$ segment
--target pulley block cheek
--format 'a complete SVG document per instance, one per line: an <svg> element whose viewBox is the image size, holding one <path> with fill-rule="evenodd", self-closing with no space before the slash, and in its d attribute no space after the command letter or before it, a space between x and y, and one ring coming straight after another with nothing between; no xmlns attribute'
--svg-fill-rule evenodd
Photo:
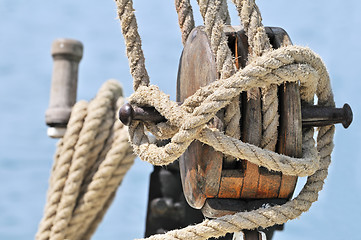
<svg viewBox="0 0 361 240"><path fill-rule="evenodd" d="M292 196L296 185L297 177L283 175L277 172L271 172L250 162L245 159L240 162L225 156L212 148L195 140L179 159L182 184L185 196L189 204L194 208L201 209L204 215L208 217L216 217L244 210L250 210L266 203L282 204ZM216 80L218 75L216 68L215 57L211 49L209 40L202 27L196 27L190 34L185 44L179 66L177 85L177 101L183 101L198 89ZM277 152L295 157L301 157L302 151L302 131L301 104L298 83L284 83L278 89L280 123L278 130ZM258 87L246 92L241 93L240 104L242 115L240 122L242 141L260 146L262 135L261 91ZM235 58L235 63L238 68L246 65L249 52L247 38L243 30L239 27L225 26L225 32L228 38L228 44ZM267 27L266 32L274 48L290 44L292 44L286 32L280 28ZM214 120L210 124L222 131L224 126L218 122L223 120L224 110L220 110Z"/></svg>
<svg viewBox="0 0 361 240"><path fill-rule="evenodd" d="M213 198L217 197L219 189L219 185L221 178L223 154L214 150L213 148L198 141L194 141L180 158L179 164L183 189L188 203L193 207L198 209L203 206L207 198ZM194 93L200 88L207 85L212 82L216 81L217 77L216 63L215 63L209 40L202 27L196 27L190 34L187 40L181 57L178 74L177 85L177 101L183 101ZM216 120L209 124L217 125Z"/></svg>

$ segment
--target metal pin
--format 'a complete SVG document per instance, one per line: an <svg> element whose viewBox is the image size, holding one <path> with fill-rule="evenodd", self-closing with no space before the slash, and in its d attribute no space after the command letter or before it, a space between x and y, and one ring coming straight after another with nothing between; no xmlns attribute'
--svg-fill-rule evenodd
<svg viewBox="0 0 361 240"><path fill-rule="evenodd" d="M353 119L353 114L350 106L346 103L343 108L339 108L320 106L310 106L308 105L302 106L301 113L302 111L302 127L317 127L330 125L342 123L345 129L349 127ZM144 107L144 108L133 106L127 103L120 109L119 114L119 118L124 125L129 125L134 120L144 121L148 121L156 123L162 122L167 120L157 111L151 107Z"/></svg>
<svg viewBox="0 0 361 240"><path fill-rule="evenodd" d="M317 127L336 124L341 122L344 128L348 128L353 120L353 114L350 106L346 103L343 108L339 108L320 106L302 106L302 127Z"/></svg>
<svg viewBox="0 0 361 240"><path fill-rule="evenodd" d="M121 109L119 111L119 118L121 122L125 125L130 125L133 120L138 120L143 122L148 121L158 123L166 120L165 119L158 111L157 111L152 107L142 107L132 106L128 103L124 105L123 105Z"/></svg>

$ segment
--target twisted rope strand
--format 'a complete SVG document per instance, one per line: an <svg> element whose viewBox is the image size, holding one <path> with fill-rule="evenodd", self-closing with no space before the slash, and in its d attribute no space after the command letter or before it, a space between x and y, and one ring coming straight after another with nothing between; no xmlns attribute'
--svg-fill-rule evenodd
<svg viewBox="0 0 361 240"><path fill-rule="evenodd" d="M171 231L163 235L156 235L147 239L204 239L222 236L227 233L284 223L299 216L310 208L312 204L316 200L327 176L333 144L334 126L321 127L317 136L317 149L313 135L313 128L303 130L303 158L299 159L278 154L240 141L233 127L226 129L225 134L216 129L209 128L207 124L220 109L227 107L226 119L232 127L231 109L238 109L235 105L241 92L260 87L267 89L263 94L263 117L266 118L263 129L264 136L263 147L271 149L274 145L270 138L277 127L278 117L269 113L277 110L270 99L274 97L273 88L285 82L299 82L301 99L309 103L317 96L319 105L335 106L328 73L321 59L309 49L295 46L284 46L276 50L272 50L266 35L259 10L254 0L234 0L252 49L248 66L235 72L235 67L222 26L230 22L226 0L197 0L216 61L217 69L220 74L219 80L200 89L194 94L186 99L181 106L171 101L167 95L154 86L150 86L134 12L132 0L116 0L132 76L134 80L134 93L130 99L131 103L141 106L154 106L168 121L160 124L133 122L129 128L129 137L134 150L142 159L157 165L165 165L177 159L187 148L191 142L197 139L219 151L239 159L245 159L260 166L289 175L308 176L307 182L297 197L281 206L264 207L250 212L243 212L218 218L179 230ZM125 130L119 122L114 124L115 101L122 95L118 84L112 81L106 84L89 106L79 104L81 110L79 115L73 115L65 137L59 144L51 178L44 217L41 222L36 239L89 239L114 197L114 193L134 159L124 135ZM187 38L194 22L189 0L175 0L176 8L178 12L183 41ZM145 131L145 128L159 138L171 138L171 142L163 147L158 147L150 141ZM74 139L71 133L78 134Z"/></svg>
<svg viewBox="0 0 361 240"><path fill-rule="evenodd" d="M229 232L237 232L246 229L254 229L260 226L264 228L278 224L282 224L288 221L296 218L304 212L308 211L313 202L317 201L318 197L318 192L322 190L323 185L328 173L328 167L330 163L330 155L332 151L332 147L328 147L327 151L323 151L321 158L321 164L319 169L312 175L308 177L307 182L297 197L283 205L257 209L249 212L241 212L233 215L229 215L211 220L206 220L199 224L193 226L189 226L183 229L170 231L162 235L157 235L147 238L148 240L185 239L191 239L200 240L207 239L210 237L219 237L224 235ZM323 144L330 145L332 146L332 140L334 132L334 126L330 126L326 127L322 127L320 131L325 132L329 132L327 139ZM320 142L318 145L319 149L322 149Z"/></svg>
<svg viewBox="0 0 361 240"><path fill-rule="evenodd" d="M190 33L195 26L192 7L189 1L190 0L175 0L175 5L178 16L178 22L181 30L182 38L182 44L184 45Z"/></svg>
<svg viewBox="0 0 361 240"><path fill-rule="evenodd" d="M227 0L221 0L220 13L221 18L224 23L224 24L229 25L231 24L231 20L230 15L228 9Z"/></svg>
<svg viewBox="0 0 361 240"><path fill-rule="evenodd" d="M231 51L228 46L227 38L223 30L224 25L230 22L229 14L227 4L225 0L208 0L206 1L198 1L201 14L203 18L206 32L211 43L212 50L216 57L216 64L218 73L220 73L220 79L225 79L231 76L235 73L235 66ZM230 104L226 107L224 119L225 127L225 133L229 136L239 139L240 137L240 129L239 122L241 117L240 106L240 101L239 97L235 97Z"/></svg>
<svg viewBox="0 0 361 240"><path fill-rule="evenodd" d="M272 47L268 38L264 27L262 23L262 19L261 14L254 0L233 0L234 4L235 4L246 34L248 37L248 42L251 50L249 58L251 60L256 57L259 56L272 49ZM279 120L278 107L278 92L277 85L273 84L269 86L261 88L262 99L262 132L261 147L270 150L275 150L277 142Z"/></svg>
<svg viewBox="0 0 361 240"><path fill-rule="evenodd" d="M96 213L101 211L106 201L119 185L125 174L132 164L134 160L126 158L128 142L127 130L120 121L114 119L111 139L109 148L104 157L99 160L100 164L97 170L93 175L92 180L86 188L87 190L85 194L78 199L77 206L74 211L67 230L66 238L71 239L79 239L87 229L87 228L96 216ZM111 180L114 176L113 174L117 169L121 169L122 173L116 175L118 181ZM118 101L116 110L123 105L123 101ZM115 185L107 186L111 181L113 181ZM125 162L118 162L125 159L132 160ZM117 115L114 113L113 118ZM109 192L104 190L109 189Z"/></svg>
<svg viewBox="0 0 361 240"><path fill-rule="evenodd" d="M134 13L133 4L132 0L116 0L118 17L120 18L122 32L125 40L126 46L126 51L129 62L130 70L131 74L133 78L133 86L134 90L137 90L139 86L145 86L149 85L149 77L147 71L145 67L145 60L141 45L142 47L141 40L138 30L137 22Z"/></svg>
<svg viewBox="0 0 361 240"><path fill-rule="evenodd" d="M110 99L119 97L121 93L117 85L113 83L114 84L109 84L100 89L95 101L93 101L89 104L88 113L84 121L84 126L79 135L79 139L75 146L75 150L67 179L66 180L64 188L54 221L54 225L49 236L53 239L64 239L66 230L71 219L74 208L76 204L76 200L83 180L90 165L94 164L95 160L102 149L105 141L112 125L112 121L107 120L113 116L115 111L108 107L112 105Z"/></svg>
<svg viewBox="0 0 361 240"><path fill-rule="evenodd" d="M89 228L85 234L83 235L82 240L90 240L92 236L96 230L98 226L101 222L108 209L112 203L115 197L115 193L117 192L114 192L109 198L102 209L96 216L90 225Z"/></svg>
<svg viewBox="0 0 361 240"><path fill-rule="evenodd" d="M262 23L262 19L261 14L258 7L255 3L255 0L233 0L234 4L235 4L245 32L248 38L249 47L251 50L249 60L252 61L254 57L258 57L271 50L272 48L268 38L264 27Z"/></svg>
<svg viewBox="0 0 361 240"><path fill-rule="evenodd" d="M96 97L89 105L83 100L75 105L64 137L59 145L57 152L52 174L50 180L49 193L44 216L40 224L36 239L83 239L91 234L100 221L111 202L112 197L127 171L133 163L135 157L128 142L127 129L116 119L115 112L123 103L121 86L115 81L111 80L105 83L99 91Z"/></svg>
<svg viewBox="0 0 361 240"><path fill-rule="evenodd" d="M325 72L324 66L316 66L323 63L313 52L306 48L291 46L275 50L258 59L230 78L226 80L220 80L221 85L217 82L210 84L207 88L217 86L213 93L204 98L200 97L199 100L203 102L196 108L192 114L186 113L175 103L170 103L169 98L153 86L148 88L143 87L138 91L132 95L130 99L132 103L141 105L143 104L153 106L164 116L166 117L173 126L181 125L179 132L173 136L171 143L162 148L157 148L153 146L145 144L139 150L137 145L133 144L135 151L142 159L146 159L155 165L167 164L179 157L191 141L195 139L197 134L214 115L220 109L226 106L236 95L253 87L258 87L271 84L271 83L278 84L288 81L299 81L301 78L301 85L304 82L318 80L317 76L321 76L321 82L329 80L327 74L323 75ZM147 148L154 148L153 150L160 153L159 157L155 156L150 158L151 150L147 151ZM135 136L130 126L130 137ZM196 92L196 94L202 93L202 89ZM319 70L316 75L315 68ZM293 74L287 74L292 70ZM182 125L182 119L186 119ZM324 91L329 91L329 89L324 89ZM291 77L298 77L295 79Z"/></svg>
<svg viewBox="0 0 361 240"><path fill-rule="evenodd" d="M40 222L38 231L36 235L36 240L45 240L49 239L51 230L58 207L68 174L71 163L72 157L75 151L74 147L79 138L79 134L83 126L84 120L87 114L88 103L84 101L80 101L75 104L71 115L69 121L69 126L61 142L58 147L50 180L49 185L47 201L45 205L44 216Z"/></svg>

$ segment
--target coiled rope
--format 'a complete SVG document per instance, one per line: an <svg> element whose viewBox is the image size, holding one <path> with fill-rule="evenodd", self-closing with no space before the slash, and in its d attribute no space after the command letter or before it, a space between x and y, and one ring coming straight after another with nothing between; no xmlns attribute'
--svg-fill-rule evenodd
<svg viewBox="0 0 361 240"><path fill-rule="evenodd" d="M225 7L224 1L216 0L198 1L212 49L216 57L217 69L221 76L219 80L198 90L195 94L187 98L181 106L169 100L169 96L162 92L155 86L149 85L149 77L142 82L139 77L145 72L144 58L140 43L132 43L131 33L137 33L137 25L131 0L116 0L123 33L127 47L127 55L131 66L135 92L130 98L130 102L139 106L152 106L166 118L167 122L158 124L133 122L129 128L130 139L136 153L141 159L156 165L166 165L177 159L195 139L211 146L215 149L238 159L245 159L260 166L289 175L308 176L307 182L297 197L281 206L266 207L248 212L243 212L210 220L206 220L202 223L179 230L170 231L165 234L153 236L147 239L204 239L222 236L229 232L236 232L245 229L254 229L260 226L264 228L286 222L299 216L309 209L318 196L328 172L333 145L334 126L321 127L318 132L316 148L313 136L313 128L303 129L303 158L298 159L282 155L242 142L236 137L229 136L215 129L210 129L207 124L219 110L230 105L240 93L256 87L263 88L263 117L268 119L264 121L262 146L268 149L274 148L275 143L270 140L274 138L278 123L277 106L273 88L285 82L295 82L300 84L301 100L313 104L314 95L318 97L318 105L335 106L328 73L320 57L307 48L296 46L284 46L276 50L272 50L266 35L258 8L253 0L233 0L241 17L241 22L248 37L251 50L248 66L236 72L223 31ZM183 43L194 25L191 6L189 0L176 1L182 35ZM167 145L160 147L150 141L145 131L149 131L158 138L172 138Z"/></svg>
<svg viewBox="0 0 361 240"><path fill-rule="evenodd" d="M115 80L110 80L103 85L94 99L89 103L81 101L74 105L65 135L59 142L52 170L45 209L36 237L37 240L89 239L97 227L114 198L116 190L122 181L126 172L133 164L135 156L128 141L127 129L116 117L116 112L124 102L120 85Z"/></svg>

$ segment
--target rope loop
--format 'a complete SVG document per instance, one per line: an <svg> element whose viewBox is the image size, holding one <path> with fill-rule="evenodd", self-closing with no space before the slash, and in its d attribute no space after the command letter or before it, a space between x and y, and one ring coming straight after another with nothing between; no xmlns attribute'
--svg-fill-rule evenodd
<svg viewBox="0 0 361 240"><path fill-rule="evenodd" d="M166 165L172 162L182 155L193 140L198 140L211 146L217 150L239 159L245 159L274 171L280 171L288 175L309 176L317 170L319 165L319 156L313 154L316 150L314 144L304 149L302 159L289 157L248 144L224 134L216 129L210 129L207 124L219 110L227 106L231 100L241 93L255 87L261 87L288 82L299 82L301 87L301 97L303 101L311 102L316 92L320 101L333 105L332 95L324 93L330 93L328 75L320 57L307 48L292 46L288 46L269 52L261 57L257 58L251 63L228 79L218 81L198 90L190 99L198 99L193 105L198 106L190 109L169 100L169 96L162 92L154 85L140 87L130 98L130 103L142 106L152 106L166 118L167 122L158 124L146 123L147 129L158 138L171 138L171 142L162 147L158 147L149 141L145 133L144 125L135 121L129 128L131 141L135 152L140 158L155 165Z"/></svg>
<svg viewBox="0 0 361 240"><path fill-rule="evenodd" d="M135 156L128 141L128 130L116 117L116 110L123 106L122 88L116 80L109 80L103 84L95 98L90 102L80 101L74 105L65 135L60 141L55 158L49 185L48 196L44 211L44 215L40 223L36 238L38 240L89 239L96 229L114 198L116 190L121 183L128 169L132 166Z"/></svg>
<svg viewBox="0 0 361 240"><path fill-rule="evenodd" d="M238 232L244 229L266 228L298 217L310 208L317 199L328 173L333 147L334 125L318 128L317 145L314 139L314 128L303 129L302 138L302 158L295 158L275 153L274 149L278 122L276 86L290 81L299 84L301 100L312 105L316 95L319 105L335 106L328 73L320 57L308 48L296 46L286 46L273 50L263 27L260 12L254 0L233 0L238 12L251 49L247 67L237 70L223 30L225 24L231 24L226 0L197 0L215 59L219 80L199 89L179 106L157 87L149 84L149 77L147 71L132 0L115 0L123 34L135 91L130 98L130 102L141 107L146 106L153 106L168 121L156 124L149 122L134 121L129 128L129 138L134 151L141 159L156 165L166 165L179 158L194 140L198 140L225 154L227 158L231 156L237 159L245 159L259 166L288 175L299 176L308 176L307 182L298 196L283 205L267 206L248 212L242 212L205 221L200 224L154 236L147 239L205 239L222 236L229 232ZM127 130L119 121L115 121L115 113L122 103L122 89L116 81L109 81L103 85L95 99L88 103L81 101L74 106L66 134L60 142L55 158L44 215L39 227L36 239L89 239L114 198L116 189L133 162L134 156L127 140ZM262 148L241 141L238 132L240 116L238 95L253 88L262 88L262 115L271 117L263 122ZM183 44L194 27L193 11L189 0L175 0L182 36ZM226 128L224 133L206 124L224 107ZM160 139L172 139L165 146L159 147L148 136L149 132Z"/></svg>
<svg viewBox="0 0 361 240"><path fill-rule="evenodd" d="M327 176L333 145L334 126L319 127L316 146L313 128L302 129L302 158L293 158L273 152L277 138L278 110L277 86L286 82L294 82L300 84L300 98L311 105L317 95L319 105L335 106L328 73L320 57L308 48L296 46L286 46L273 50L267 37L260 12L254 0L233 0L241 20L245 33L248 37L250 52L248 65L243 69L235 70L234 61L223 30L224 24L230 23L226 0L197 0L204 23L206 32L211 42L211 48L214 53L217 69L220 74L219 80L200 89L185 100L181 106L171 101L167 95L154 86L148 84L148 79L141 81L133 69L140 69L145 72L144 59L131 0L117 0L118 12L127 46L136 46L132 48L127 48L127 53L131 67L131 72L134 79L135 92L130 98L131 103L140 106L153 106L168 121L156 124L149 122L133 122L129 128L130 140L136 154L142 159L155 165L166 165L177 159L195 139L211 146L216 150L238 159L246 159L253 163L284 174L298 176L308 176L307 183L297 197L281 206L267 207L248 212L243 212L205 221L197 225L153 236L147 239L204 239L222 236L229 232L236 232L245 229L254 229L260 226L267 227L284 223L299 216L308 209L317 198ZM263 124L262 148L242 142L239 135L235 134L241 113L232 111L239 104L238 97L241 92L261 87L262 101L262 108ZM190 0L176 0L176 4L183 44L194 26L194 20ZM227 119L225 133L208 127L207 124L221 108L226 108L225 119ZM172 139L166 146L158 147L148 136L148 132L161 139ZM128 24L122 20L126 16L132 16L132 25ZM136 35L136 44L129 34L130 30Z"/></svg>

